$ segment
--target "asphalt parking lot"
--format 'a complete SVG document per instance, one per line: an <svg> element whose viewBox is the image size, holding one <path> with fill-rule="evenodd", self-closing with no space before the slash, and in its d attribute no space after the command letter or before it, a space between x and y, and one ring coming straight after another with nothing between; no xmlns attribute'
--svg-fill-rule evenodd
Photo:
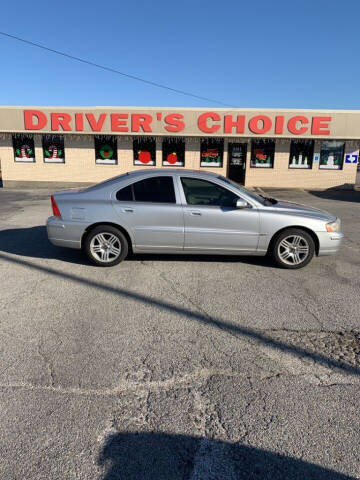
<svg viewBox="0 0 360 480"><path fill-rule="evenodd" d="M47 242L44 224L50 213L49 192L42 190L0 190L0 477L7 480L72 479L197 479L360 479L360 191L270 191L271 196L297 201L330 211L341 217L346 238L342 249L336 256L316 258L303 270L288 271L275 268L266 259L246 257L133 256L115 268L103 269L90 265L80 252L54 247Z"/></svg>

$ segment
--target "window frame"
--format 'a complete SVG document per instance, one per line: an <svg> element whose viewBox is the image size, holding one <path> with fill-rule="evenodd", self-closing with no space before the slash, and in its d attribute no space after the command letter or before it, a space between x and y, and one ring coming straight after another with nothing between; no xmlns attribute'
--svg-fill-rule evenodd
<svg viewBox="0 0 360 480"><path fill-rule="evenodd" d="M118 156L118 140L117 136L113 135L94 135L94 147L95 165L107 165L111 166L118 165L119 161ZM106 162L105 159L101 160L97 157L97 150L99 147L98 143L102 143L102 145L106 145L106 143L110 143L110 142L114 144L109 146L114 147L115 158L111 159L114 162Z"/></svg>
<svg viewBox="0 0 360 480"><path fill-rule="evenodd" d="M64 135L58 134L45 134L43 135L42 136L42 145L43 163L50 164L64 164L66 163L65 150L65 140ZM62 144L63 150L63 154L62 161L48 161L50 160L45 157L45 143L47 142L51 143L51 139L45 137L58 137Z"/></svg>
<svg viewBox="0 0 360 480"><path fill-rule="evenodd" d="M315 141L311 139L291 139L290 142L289 157L288 166L288 170L312 170L313 168L313 160L315 149ZM312 142L312 153L310 158L309 159L308 158L310 167L309 168L299 167L291 167L290 165L292 160L291 156L292 144L294 142L298 143L302 142L306 143L308 142Z"/></svg>
<svg viewBox="0 0 360 480"><path fill-rule="evenodd" d="M177 192L175 179L173 175L152 175L154 176L145 177L138 180L125 185L121 189L117 188L114 192L116 201L120 203L131 203L145 204L168 205L174 205L178 204L178 196ZM141 201L135 199L134 184L148 180L154 179L155 178L171 178L174 191L174 196L175 202L167 202L145 201L141 200ZM132 200L117 200L117 193L128 187L131 187Z"/></svg>
<svg viewBox="0 0 360 480"><path fill-rule="evenodd" d="M331 171L339 171L343 170L345 153L346 146L346 142L342 140L323 140L321 143L319 151L319 157L318 170L320 171L324 170ZM340 168L330 168L326 166L321 166L321 155L322 147L325 142L341 142L343 146L342 145L342 150L341 163Z"/></svg>
<svg viewBox="0 0 360 480"><path fill-rule="evenodd" d="M183 168L185 167L186 147L186 142L184 137L164 137L162 140L161 144L162 152L162 166L168 168ZM166 160L165 157L164 144L168 143L172 143L173 142L176 147L176 143L182 144L181 148L183 148L183 163L182 165L170 164L165 164Z"/></svg>
<svg viewBox="0 0 360 480"><path fill-rule="evenodd" d="M156 165L156 138L152 136L148 136L150 137L134 137L132 142L133 158L133 166L146 168L147 167L155 167ZM136 160L135 155L135 146L136 142L138 143L147 142L151 143L151 151L150 149L151 161L148 163L142 163L138 160ZM142 146L138 146L136 150L138 150ZM140 163L135 163L138 161Z"/></svg>
<svg viewBox="0 0 360 480"><path fill-rule="evenodd" d="M236 207L227 206L221 205L213 205L195 204L191 204L187 202L187 200L182 180L184 178L197 180L209 183L229 192L239 199L247 202L252 209L253 205L250 204L247 199L239 195L232 190L214 181L203 178L193 177L181 174L180 173L179 177L179 182L181 186L182 195L185 203L183 204L191 208L201 207L212 208L224 208L235 209Z"/></svg>
<svg viewBox="0 0 360 480"><path fill-rule="evenodd" d="M12 139L13 153L14 163L36 163L36 152L35 139L34 134L24 133L13 133L12 135ZM22 142L24 142L27 140L32 142L33 150L33 156L31 160L17 160L15 143L17 139L19 139L22 138Z"/></svg>
<svg viewBox="0 0 360 480"><path fill-rule="evenodd" d="M275 161L276 147L276 139L260 139L256 138L251 140L251 145L250 164L250 168L269 170L270 170L274 168ZM270 144L272 141L273 145L273 157L272 162L271 162L269 167L260 166L253 165L254 148L254 144L257 142L264 142L262 143L266 145L266 143Z"/></svg>
<svg viewBox="0 0 360 480"><path fill-rule="evenodd" d="M208 137L204 137L200 139L200 168L223 168L224 164L224 157L225 143L224 138L217 139L217 138ZM202 157L203 147L205 151L205 148L202 146L206 143L204 142L208 142L210 146L206 147L211 149L211 144L213 144L217 143L220 145L221 157L221 161L220 165L202 165Z"/></svg>

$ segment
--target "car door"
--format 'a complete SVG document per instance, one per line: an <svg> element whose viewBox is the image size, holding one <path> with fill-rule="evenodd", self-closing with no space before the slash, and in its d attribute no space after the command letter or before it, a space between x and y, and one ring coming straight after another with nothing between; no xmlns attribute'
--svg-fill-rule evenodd
<svg viewBox="0 0 360 480"><path fill-rule="evenodd" d="M185 240L184 250L190 250L203 251L254 252L257 248L259 236L259 212L256 206L248 204L248 208L236 208L236 202L241 197L220 184L201 178L183 175L179 177L180 181L179 188L182 189L184 204Z"/></svg>
<svg viewBox="0 0 360 480"><path fill-rule="evenodd" d="M122 223L130 229L134 243L135 250L144 251L182 251L184 243L184 226L183 211L177 187L172 175L159 175L147 177L121 188L114 192L113 205Z"/></svg>

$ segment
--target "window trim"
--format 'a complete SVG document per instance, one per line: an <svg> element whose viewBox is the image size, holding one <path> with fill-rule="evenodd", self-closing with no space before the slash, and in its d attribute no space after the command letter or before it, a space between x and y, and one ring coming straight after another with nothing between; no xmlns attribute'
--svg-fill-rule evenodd
<svg viewBox="0 0 360 480"><path fill-rule="evenodd" d="M41 145L42 147L43 163L48 164L64 164L66 163L65 148L65 140L64 135L58 134L46 134L42 135ZM63 150L64 151L63 160L61 161L47 161L44 152L44 144L46 135L55 136L59 137L60 139L62 136Z"/></svg>
<svg viewBox="0 0 360 480"><path fill-rule="evenodd" d="M184 137L164 137L161 142L161 147L162 163L162 167L169 168L185 168L186 147L186 142ZM164 159L164 153L165 155L164 148L164 143L167 142L174 138L183 144L184 151L183 154L183 164L181 165L170 165L172 164L166 165L164 164L165 160Z"/></svg>
<svg viewBox="0 0 360 480"><path fill-rule="evenodd" d="M288 166L288 170L301 170L299 171L313 170L313 161L315 149L315 141L310 139L291 139L290 142L289 155ZM310 161L310 168L292 168L290 167L291 157L291 145L293 141L302 142L300 141L307 142L313 141L312 142L312 155Z"/></svg>
<svg viewBox="0 0 360 480"><path fill-rule="evenodd" d="M128 184L119 189L118 188L114 191L115 193L115 200L120 203L131 203L145 204L168 205L177 205L178 203L177 193L175 185L175 180L173 175L154 175L152 176L147 176L138 180ZM133 186L137 183L155 178L171 178L173 183L175 202L165 202L145 201L139 201L135 199L135 195ZM122 190L130 186L133 200L117 200L117 193Z"/></svg>
<svg viewBox="0 0 360 480"><path fill-rule="evenodd" d="M202 137L200 140L200 169L215 168L223 168L224 166L224 161L225 143L225 139L223 138L218 139L211 137ZM209 144L213 143L217 143L221 145L221 161L220 165L202 165L202 144L206 142L209 142ZM207 147L210 148L212 147Z"/></svg>
<svg viewBox="0 0 360 480"><path fill-rule="evenodd" d="M253 209L253 205L245 198L240 196L232 190L224 186L219 183L203 178L187 176L180 173L179 178L179 179L181 186L183 198L185 202L184 205L191 207L199 207L204 208L202 207L211 208L231 208L235 209L237 207L229 207L218 205L213 205L193 204L189 204L187 201L182 181L183 178L193 179L203 181L219 187L231 193L239 199L246 201Z"/></svg>
<svg viewBox="0 0 360 480"><path fill-rule="evenodd" d="M274 169L276 152L276 139L270 139L266 142L263 143L268 143L273 142L274 146L273 157L272 164L271 162L270 167L258 167L252 164L254 144L257 141L261 141L261 139L255 138L256 139L252 139L251 143L250 158L250 168L252 168L264 170L270 170Z"/></svg>
<svg viewBox="0 0 360 480"><path fill-rule="evenodd" d="M154 136L150 136L145 138L135 137L133 138L132 145L133 166L138 167L146 168L147 167L156 167L157 161L157 152L156 139ZM155 163L134 163L136 162L135 155L135 142L141 142L146 142L152 143L152 150L154 147L154 156L151 160Z"/></svg>
<svg viewBox="0 0 360 480"><path fill-rule="evenodd" d="M344 165L344 161L346 146L346 142L342 140L335 140L329 139L327 140L323 140L321 143L319 151L319 157L318 170L320 171L324 170L329 171L339 171L343 170ZM336 169L327 167L321 167L321 152L323 143L327 142L331 142L332 141L337 141L342 142L343 146L342 149L341 164L340 168Z"/></svg>

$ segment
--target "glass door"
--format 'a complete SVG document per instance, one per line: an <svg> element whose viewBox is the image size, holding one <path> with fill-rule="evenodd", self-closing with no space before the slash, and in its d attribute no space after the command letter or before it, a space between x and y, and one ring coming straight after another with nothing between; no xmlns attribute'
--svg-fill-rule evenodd
<svg viewBox="0 0 360 480"><path fill-rule="evenodd" d="M246 165L247 143L229 143L228 148L228 177L237 183L244 185L245 181Z"/></svg>

